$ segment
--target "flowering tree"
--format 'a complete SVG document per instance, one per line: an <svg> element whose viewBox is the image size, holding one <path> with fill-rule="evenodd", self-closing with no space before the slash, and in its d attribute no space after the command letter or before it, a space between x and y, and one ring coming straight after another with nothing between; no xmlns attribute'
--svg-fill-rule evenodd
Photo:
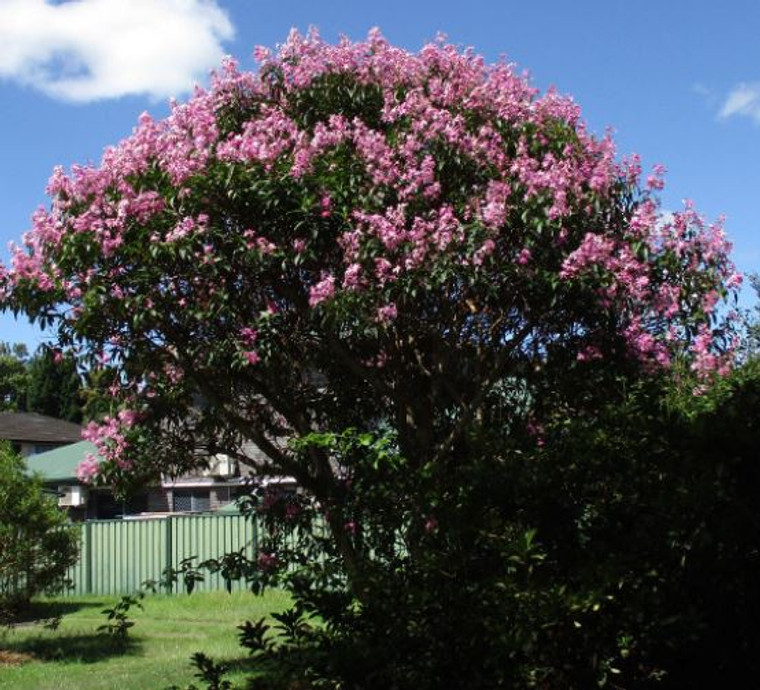
<svg viewBox="0 0 760 690"><path fill-rule="evenodd" d="M496 473L505 447L533 452L550 443L555 420L584 414L616 391L612 381L691 369L703 383L729 369L734 330L720 303L732 299L739 282L720 223L707 224L690 204L674 214L661 215L657 194L663 185L661 166L643 180L638 157L618 160L611 137L589 134L573 101L552 91L541 94L508 64L486 65L481 57L438 40L414 54L392 46L373 30L364 42L327 45L316 33L291 35L276 55L257 48L258 71L243 72L229 59L211 83L159 123L145 113L131 136L105 152L100 165L55 170L48 188L53 207L35 213L32 228L1 278L3 302L58 330L61 345L113 372L114 414L87 430L107 463L83 465L82 476L124 481L187 468L207 453L225 452L252 464L244 449L252 441L268 458L258 471L291 475L324 507L332 539L355 596L367 598L363 582L369 558L346 507L357 499L351 479L378 460L359 440L342 455L335 435L352 428L391 439L394 457L403 458L403 473L392 475L408 509L395 528L407 536L406 554L439 525L435 500L419 493L421 476L442 487L457 468L476 458Z"/></svg>

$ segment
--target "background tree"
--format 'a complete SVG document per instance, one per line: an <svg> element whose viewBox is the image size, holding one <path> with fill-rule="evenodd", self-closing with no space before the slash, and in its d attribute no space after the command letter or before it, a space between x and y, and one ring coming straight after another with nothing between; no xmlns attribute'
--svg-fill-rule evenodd
<svg viewBox="0 0 760 690"><path fill-rule="evenodd" d="M743 341L742 354L745 358L750 358L757 357L760 352L760 304L755 304L753 308L749 310L745 313L745 336ZM750 284L755 293L755 298L760 301L760 275L756 274L749 275Z"/></svg>
<svg viewBox="0 0 760 690"><path fill-rule="evenodd" d="M83 417L82 407L84 399L82 382L76 367L75 360L49 348L41 347L29 361L27 366L28 376L26 387L26 410L73 422L81 422Z"/></svg>
<svg viewBox="0 0 760 690"><path fill-rule="evenodd" d="M99 421L110 414L114 414L114 401L110 394L110 389L119 376L119 372L107 367L94 367L86 371L80 396L82 401L82 419L89 421L95 420Z"/></svg>
<svg viewBox="0 0 760 690"><path fill-rule="evenodd" d="M28 380L27 360L28 354L26 348L23 344L13 344L2 342L0 346L0 410L18 411L25 409Z"/></svg>
<svg viewBox="0 0 760 690"><path fill-rule="evenodd" d="M159 123L144 115L132 136L106 152L99 166L56 171L51 179L52 209L35 214L34 229L3 278L7 305L58 329L60 343L91 366L108 365L118 374L109 389L118 411L87 430L107 462L97 471L100 479L128 484L162 472L179 472L199 462L198 451L228 453L260 472L294 476L314 502L289 508L271 497L262 503L286 524L311 519L318 505L330 538L307 537L302 548L323 550L322 561L291 553L301 567L289 582L304 606L328 619L336 647L324 672L360 687L439 687L444 675L451 687L537 686L570 687L568 678L601 681L620 651L614 625L605 625L588 638L574 634L573 615L615 590L608 580L593 598L583 580L558 581L538 565L564 557L560 549L545 551L532 502L506 501L525 458L550 474L557 429L591 424L607 406L623 405L634 384L679 371L698 390L730 369L735 329L719 305L734 298L738 283L720 223L708 224L689 204L665 223L659 216L660 168L642 182L638 158L617 161L612 140L590 135L574 102L553 92L541 95L507 64L487 66L478 56L438 41L414 55L394 47L373 31L365 42L327 45L316 35L292 34L277 56L258 49L259 71L245 74L230 60L211 85ZM264 580L285 561L273 519L272 541L256 565ZM546 629L567 645L572 673L541 654ZM245 454L246 441L255 443L269 459L263 466ZM632 682L650 682L652 664L633 668Z"/></svg>

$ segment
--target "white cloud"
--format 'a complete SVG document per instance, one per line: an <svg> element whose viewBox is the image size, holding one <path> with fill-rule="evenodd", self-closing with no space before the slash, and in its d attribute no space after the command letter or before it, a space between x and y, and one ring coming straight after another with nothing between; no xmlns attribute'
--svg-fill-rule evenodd
<svg viewBox="0 0 760 690"><path fill-rule="evenodd" d="M0 77L31 86L59 99L81 102L139 94L162 98L186 92L205 77L208 69L218 64L223 56L222 42L232 38L234 29L227 15L214 0L74 0L53 2L46 0L0 0Z"/></svg>
<svg viewBox="0 0 760 690"><path fill-rule="evenodd" d="M724 119L736 115L750 117L758 124L760 124L760 83L757 82L753 83L741 83L732 90L723 104L719 113L719 118Z"/></svg>

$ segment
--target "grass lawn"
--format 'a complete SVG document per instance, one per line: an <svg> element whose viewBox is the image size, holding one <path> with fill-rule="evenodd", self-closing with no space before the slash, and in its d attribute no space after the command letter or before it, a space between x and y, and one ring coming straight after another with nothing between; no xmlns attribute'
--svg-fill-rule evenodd
<svg viewBox="0 0 760 690"><path fill-rule="evenodd" d="M97 627L107 621L101 610L118 602L119 596L82 597L46 600L35 603L32 619L8 631L0 628L0 690L162 690L173 683L181 687L195 680L189 658L193 652L202 651L218 662L222 661L230 667L229 680L240 681L255 668L237 641L236 625L288 607L289 599L283 592L271 591L262 596L241 592L195 593L189 596L148 595L143 601L144 611L133 607L128 615L135 623L129 634L130 641L124 650L120 650L102 633L96 633ZM56 631L45 629L42 619L52 617L63 613L62 622Z"/></svg>

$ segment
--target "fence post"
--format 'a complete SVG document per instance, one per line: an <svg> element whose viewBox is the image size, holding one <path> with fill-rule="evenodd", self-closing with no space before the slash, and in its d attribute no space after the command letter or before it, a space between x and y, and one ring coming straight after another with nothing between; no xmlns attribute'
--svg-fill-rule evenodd
<svg viewBox="0 0 760 690"><path fill-rule="evenodd" d="M85 529L83 533L83 551L85 559L85 593L88 595L92 594L92 569L93 565L92 542L92 523L89 521L85 521Z"/></svg>
<svg viewBox="0 0 760 690"><path fill-rule="evenodd" d="M173 568L174 565L173 560L173 548L172 525L172 516L170 515L165 520L166 527L165 538L165 569ZM174 585L172 584L168 593L173 594L174 592Z"/></svg>

